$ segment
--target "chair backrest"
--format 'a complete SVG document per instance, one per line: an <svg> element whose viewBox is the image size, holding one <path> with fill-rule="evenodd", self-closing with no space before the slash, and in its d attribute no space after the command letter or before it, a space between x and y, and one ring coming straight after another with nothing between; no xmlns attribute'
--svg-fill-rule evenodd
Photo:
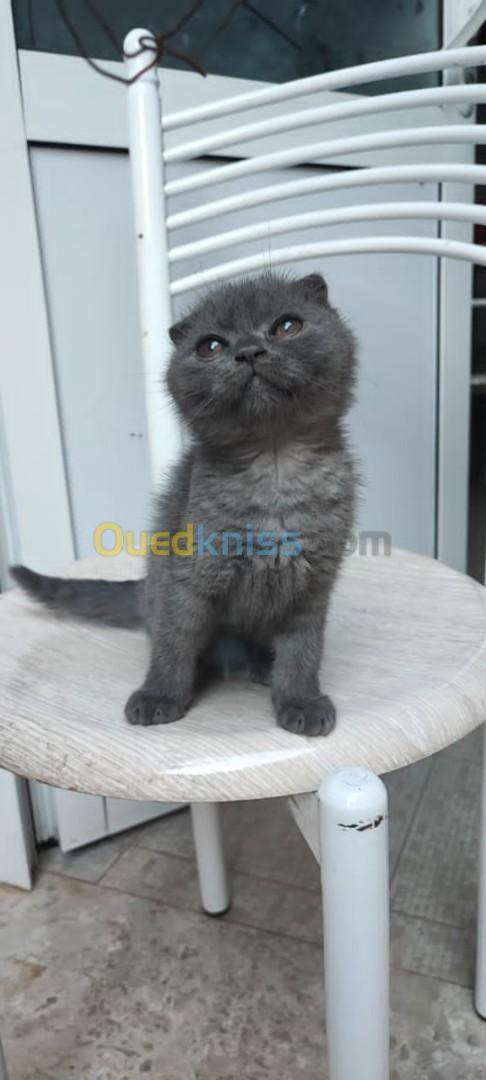
<svg viewBox="0 0 486 1080"><path fill-rule="evenodd" d="M352 223L427 219L441 223L451 220L473 225L486 225L486 208L469 201L433 201L359 202L360 190L371 185L432 181L470 186L486 184L486 166L452 162L442 148L463 142L472 146L486 142L486 127L471 122L449 123L448 105L462 106L472 112L476 104L486 102L486 86L458 81L436 86L378 94L303 108L301 99L311 95L416 74L444 72L458 79L462 69L486 65L486 46L432 52L353 67L273 86L162 116L157 68L151 66L154 41L147 30L132 30L125 40L125 63L129 80L129 140L137 240L143 348L147 390L148 418L155 472L159 461L166 460L167 430L162 448L155 400L160 400L160 377L172 311L172 298L192 289L266 267L340 255L393 252L446 256L486 265L486 249L476 243L437 236L375 235L313 241L312 229ZM433 148L435 160L357 168L343 167L309 176L290 178L278 184L265 182L265 175L278 168L337 161L370 151L395 150L405 147ZM406 127L384 126L383 118L400 110L413 110L433 106L444 108L444 123ZM232 246L298 232L299 242L262 251L228 260L224 253ZM171 213L170 200L221 185L230 185L230 193ZM278 202L318 192L323 194L322 209L278 215ZM193 169L189 175L166 181L165 166L216 154L218 165ZM325 126L360 118L377 119L377 131L367 121L365 133L325 138ZM178 244L178 230L214 220L214 229L208 237ZM225 150L259 140L263 150L230 162L224 159ZM326 191L350 191L351 205L330 208L325 205ZM265 150L265 141L283 133L295 133L295 145ZM212 257L212 265L195 273L184 273L184 261L196 257ZM164 134L191 129L187 140L165 149ZM225 228L225 216L236 213L246 215L242 226ZM273 215L257 223L251 210L266 205ZM211 121L219 121L216 133L200 134ZM303 131L318 127L318 137L310 142ZM255 187L252 179L261 173L263 182ZM250 178L252 185L243 191L241 181ZM238 182L238 192L231 194L231 182ZM267 107L276 105L279 109L269 116ZM247 114L255 110L256 118L248 123ZM267 110L263 119L258 117L258 109ZM220 124L228 118L226 130Z"/></svg>

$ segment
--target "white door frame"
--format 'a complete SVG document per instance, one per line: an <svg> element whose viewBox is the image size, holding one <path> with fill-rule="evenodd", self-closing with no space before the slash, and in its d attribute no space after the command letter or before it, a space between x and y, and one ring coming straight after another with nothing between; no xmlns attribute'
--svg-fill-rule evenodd
<svg viewBox="0 0 486 1080"><path fill-rule="evenodd" d="M439 383L437 461L437 556L458 569L465 569L467 556L468 488L470 405L470 369L467 363L465 372L457 362L457 358L467 350L468 359L471 354L472 320L472 266L445 259L440 263L439 292L440 299L439 322ZM443 47L448 49L467 45L486 19L486 0L443 0ZM443 184L442 197L444 201L473 199L473 192L460 185ZM441 234L445 239L460 240L470 239L462 224L449 221L442 224ZM464 153L469 152L469 160L474 162L474 148L464 147L458 159L455 147L450 147L451 161L464 161ZM461 437L461 432L466 433L467 437Z"/></svg>
<svg viewBox="0 0 486 1080"><path fill-rule="evenodd" d="M14 885L20 888L28 889L32 888L32 870L36 860L36 849L28 796L27 784L9 772L0 769L0 882Z"/></svg>
<svg viewBox="0 0 486 1080"><path fill-rule="evenodd" d="M43 278L13 26L9 0L0 0L0 89L2 104L0 112L0 191L1 205L9 208L4 217L0 258L0 296L2 337L1 362L2 455L4 459L4 483L9 489L8 505L1 508L17 550L8 554L41 567L69 561L73 556L71 523Z"/></svg>
<svg viewBox="0 0 486 1080"><path fill-rule="evenodd" d="M443 48L452 48L466 46L477 33L486 18L486 0L443 0Z"/></svg>
<svg viewBox="0 0 486 1080"><path fill-rule="evenodd" d="M0 113L0 202L9 208L0 256L0 293L2 334L0 423L3 468L0 477L0 541L5 561L20 558L41 568L68 562L74 555L73 538L41 260L28 153L28 141L127 149L125 88L92 72L82 59L16 50L10 0L0 0L0 86L2 106ZM454 303L442 302L439 359L440 381L438 465L438 556L462 569L465 560L469 397L469 372L458 371L456 341L461 333L463 350L466 330L458 330L457 310L468 314L470 297L470 267L443 263L442 280L443 302L453 295ZM0 814L11 822L14 860L0 847L0 880L28 886L33 844L24 783L0 772ZM166 108L182 108L247 88L247 81L213 76L203 80L194 73L163 70L162 93ZM450 14L459 0L443 0L447 21L446 45L456 43L461 29L459 18ZM460 0L461 17L469 27L472 6L475 19L482 4ZM28 357L28 379L19 367L19 357ZM105 64L122 73L121 64ZM349 160L349 164L363 164L362 159Z"/></svg>
<svg viewBox="0 0 486 1080"><path fill-rule="evenodd" d="M51 353L48 322L23 112L11 6L9 0L0 0L0 154L0 204L9 210L5 215L0 250L0 323L2 328L0 421L2 429L0 441L1 449L0 507L3 574L5 580L5 564L14 559L33 560L38 565L52 565L53 561L66 562L73 556L71 524ZM0 818L2 822L2 844L0 848L0 880L30 888L30 869L35 849L26 785L11 775L0 771ZM26 372L18 371L22 358L26 358Z"/></svg>

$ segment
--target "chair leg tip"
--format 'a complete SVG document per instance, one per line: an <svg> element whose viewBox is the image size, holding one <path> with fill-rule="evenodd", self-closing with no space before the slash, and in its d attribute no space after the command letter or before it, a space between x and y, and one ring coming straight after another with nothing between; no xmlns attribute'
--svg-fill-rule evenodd
<svg viewBox="0 0 486 1080"><path fill-rule="evenodd" d="M204 914L211 918L217 919L222 917L226 915L230 911L231 907L231 901L225 908L220 911L209 911L203 908Z"/></svg>

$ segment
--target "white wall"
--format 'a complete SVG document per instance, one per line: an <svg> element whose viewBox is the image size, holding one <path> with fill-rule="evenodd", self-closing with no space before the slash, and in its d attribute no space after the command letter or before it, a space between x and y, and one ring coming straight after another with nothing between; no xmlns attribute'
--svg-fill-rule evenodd
<svg viewBox="0 0 486 1080"><path fill-rule="evenodd" d="M31 162L41 241L77 554L93 554L92 533L102 520L114 520L135 531L147 525L150 486L136 300L136 289L127 155L121 153L41 147L31 148ZM357 334L360 351L360 384L351 422L352 437L361 461L364 482L360 510L362 528L390 532L393 543L429 554L434 553L437 342L437 260L394 255L339 258L315 264L329 280L331 297ZM437 199L436 183L361 190L360 197L371 201L406 198ZM179 241L206 236L214 225L205 222L180 231ZM402 230L435 236L435 222L400 223ZM227 250L226 258L255 249L268 251L268 264L272 262L272 241ZM365 224L328 229L329 238L368 232ZM186 261L183 272L191 273L211 264L215 255ZM322 197L317 194L298 201L302 209L317 209ZM345 203L346 194L328 192L325 201L330 206ZM291 199L278 206L282 215L295 208ZM377 226L384 233L397 231L395 222ZM265 220L267 206L255 209L254 219ZM236 212L226 223L236 226L245 219ZM177 174L202 165L189 164L173 168ZM277 172L267 179L277 182L283 177ZM300 175L311 175L311 169L300 168Z"/></svg>

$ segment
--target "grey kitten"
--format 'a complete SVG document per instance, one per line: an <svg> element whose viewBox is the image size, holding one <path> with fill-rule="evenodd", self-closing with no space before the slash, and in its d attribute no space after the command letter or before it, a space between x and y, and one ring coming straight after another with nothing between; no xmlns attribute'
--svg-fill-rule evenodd
<svg viewBox="0 0 486 1080"><path fill-rule="evenodd" d="M315 736L328 734L335 725L335 707L318 685L324 626L331 594L352 525L355 487L354 464L341 425L354 393L355 353L353 336L329 302L325 281L316 273L298 280L271 273L213 289L170 333L174 348L167 375L168 388L194 439L174 470L167 491L157 496L152 530L176 533L193 523L199 546L190 554L149 555L145 582L68 581L38 575L24 567L13 567L12 575L30 594L55 609L125 627L143 621L151 638L151 660L144 684L130 696L124 711L130 724L172 723L186 713L198 688L221 667L239 667L245 658L255 679L270 680L277 723L288 731Z"/></svg>

